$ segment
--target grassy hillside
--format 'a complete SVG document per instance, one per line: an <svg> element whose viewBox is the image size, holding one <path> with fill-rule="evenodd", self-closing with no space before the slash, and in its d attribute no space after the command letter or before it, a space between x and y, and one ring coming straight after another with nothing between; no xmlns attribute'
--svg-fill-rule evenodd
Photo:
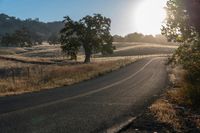
<svg viewBox="0 0 200 133"><path fill-rule="evenodd" d="M54 22L46 23L39 21L39 19L31 19L21 20L17 18L9 16L5 14L0 14L0 36L2 36L6 34L6 33L11 34L15 32L17 30L21 30L19 29L25 28L29 30L31 34L32 37L39 37L43 40L47 40L50 36L59 32L63 26L63 23L59 21L58 22Z"/></svg>
<svg viewBox="0 0 200 133"><path fill-rule="evenodd" d="M113 55L110 56L132 56L143 55L147 55L164 54L172 54L174 51L178 46L176 45L167 45L147 43L114 43L114 44L116 48L116 49Z"/></svg>
<svg viewBox="0 0 200 133"><path fill-rule="evenodd" d="M62 52L59 45L50 45L44 42L43 45L34 46L29 48L4 47L0 47L0 96L9 95L42 90L43 89L47 89L72 84L98 76L117 69L126 65L133 62L138 59L153 56L162 56L166 54L172 53L176 46L161 45L157 44L127 43L113 43L116 47L114 54L104 57L98 54L91 59L92 63L90 64L83 64L84 58L83 52L78 53L78 60L76 61L69 60Z"/></svg>

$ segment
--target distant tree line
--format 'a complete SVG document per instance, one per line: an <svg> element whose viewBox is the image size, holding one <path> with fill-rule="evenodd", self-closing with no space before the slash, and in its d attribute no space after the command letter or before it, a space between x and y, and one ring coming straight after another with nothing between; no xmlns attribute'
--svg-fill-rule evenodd
<svg viewBox="0 0 200 133"><path fill-rule="evenodd" d="M151 43L155 43L168 44L169 43L166 38L165 36L161 35L154 35L156 36L150 35L144 35L140 33L134 32L136 33L132 33L127 35L123 37L118 35L115 35L113 36L114 42L142 42Z"/></svg>
<svg viewBox="0 0 200 133"><path fill-rule="evenodd" d="M48 23L40 22L38 18L34 19L31 19L21 20L17 18L8 16L9 15L4 14L0 14L0 46L19 47L31 46L35 45L40 44L45 41L49 43L50 44L60 44L60 40L61 36L60 31L64 26L64 25L65 24L60 21ZM132 33L130 34L129 34L124 37L118 35L114 35L113 38L114 42L138 42L157 43L168 43L166 38L164 36L160 35L153 36L151 35L144 35L140 33Z"/></svg>
<svg viewBox="0 0 200 133"><path fill-rule="evenodd" d="M27 44L25 45L17 42L21 42L22 40L26 41L23 43L27 43L27 37L28 35L30 39L29 44L30 42L32 43L28 45L33 45L46 41L51 42L49 43L54 44L58 43L59 37L59 31L63 28L64 24L60 21L55 22L43 23L45 22L40 22L38 18L34 19L30 19L22 20L18 18L7 16L9 15L4 14L0 14L0 46L19 46L24 47L22 46L27 46ZM26 34L26 35L23 39L19 39L19 36L23 35L21 34Z"/></svg>
<svg viewBox="0 0 200 133"><path fill-rule="evenodd" d="M0 46L9 47L30 47L36 45L40 45L44 41L48 42L51 45L55 45L60 43L60 35L56 33L52 34L47 40L44 40L39 36L35 34L30 32L30 31L25 28L21 28L23 29L16 30L14 33L10 34L6 33L5 35L1 36L0 37Z"/></svg>
<svg viewBox="0 0 200 133"><path fill-rule="evenodd" d="M31 32L25 28L21 28L23 29L16 30L14 33L10 34L6 33L5 35L1 36L0 41L1 46L10 47L29 47L35 45L40 44L42 43L42 39L38 36L32 36Z"/></svg>

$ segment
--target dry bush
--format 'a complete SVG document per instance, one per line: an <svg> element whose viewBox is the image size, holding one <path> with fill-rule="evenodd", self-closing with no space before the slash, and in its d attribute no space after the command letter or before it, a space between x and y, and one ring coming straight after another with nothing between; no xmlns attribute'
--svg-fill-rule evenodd
<svg viewBox="0 0 200 133"><path fill-rule="evenodd" d="M158 121L162 123L166 123L173 126L173 128L178 130L179 129L180 129L182 124L180 119L179 118L177 114L177 112L172 105L168 101L160 99L161 100L156 101L152 106L151 104L150 111L154 114Z"/></svg>
<svg viewBox="0 0 200 133"><path fill-rule="evenodd" d="M173 67L175 68L168 67L169 78L172 83L173 86L163 95L161 99L157 100L150 108L150 110L155 116L157 120L163 123L166 123L172 126L175 130L180 131L184 131L189 128L191 128L190 126L195 124L197 128L200 127L200 116L193 112L195 110L192 110L195 105L193 105L195 101L192 101L192 98L199 96L197 92L194 91L197 89L192 90L189 86L190 86L187 80L187 72L184 70L179 66L177 67ZM198 95L197 96L193 96L196 95Z"/></svg>
<svg viewBox="0 0 200 133"><path fill-rule="evenodd" d="M188 72L181 67L179 66L172 69L171 70L170 75L169 73L170 80L173 84L173 89L169 90L167 93L167 95L171 101L181 105L192 106L195 108L200 106L199 104L200 98L200 89L198 85L194 85L189 82L188 79Z"/></svg>
<svg viewBox="0 0 200 133"><path fill-rule="evenodd" d="M180 105L191 104L191 103L188 98L187 95L188 88L188 84L186 78L187 73L181 66L171 67L172 66L168 67L169 79L173 86L172 85L172 89L168 90L166 94L166 95L170 101L170 102L179 104Z"/></svg>

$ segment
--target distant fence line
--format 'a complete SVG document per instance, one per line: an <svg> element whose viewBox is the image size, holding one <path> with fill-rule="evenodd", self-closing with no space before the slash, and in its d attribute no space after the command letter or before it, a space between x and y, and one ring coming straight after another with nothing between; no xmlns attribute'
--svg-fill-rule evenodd
<svg viewBox="0 0 200 133"><path fill-rule="evenodd" d="M14 58L10 57L0 56L0 59L5 60L12 61L16 61L22 63L34 64L43 65L51 65L56 63L53 62L44 62L40 61L42 62L34 61L28 61L21 59Z"/></svg>

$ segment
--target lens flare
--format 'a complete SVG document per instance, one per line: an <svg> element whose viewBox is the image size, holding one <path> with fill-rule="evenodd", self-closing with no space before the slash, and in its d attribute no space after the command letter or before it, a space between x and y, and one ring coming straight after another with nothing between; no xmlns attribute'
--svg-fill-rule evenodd
<svg viewBox="0 0 200 133"><path fill-rule="evenodd" d="M156 34L160 34L160 30L162 23L166 16L166 12L164 8L166 4L166 0L142 0L137 7L135 12L134 19L135 25L137 32L139 32L145 34L150 34L154 35Z"/></svg>

